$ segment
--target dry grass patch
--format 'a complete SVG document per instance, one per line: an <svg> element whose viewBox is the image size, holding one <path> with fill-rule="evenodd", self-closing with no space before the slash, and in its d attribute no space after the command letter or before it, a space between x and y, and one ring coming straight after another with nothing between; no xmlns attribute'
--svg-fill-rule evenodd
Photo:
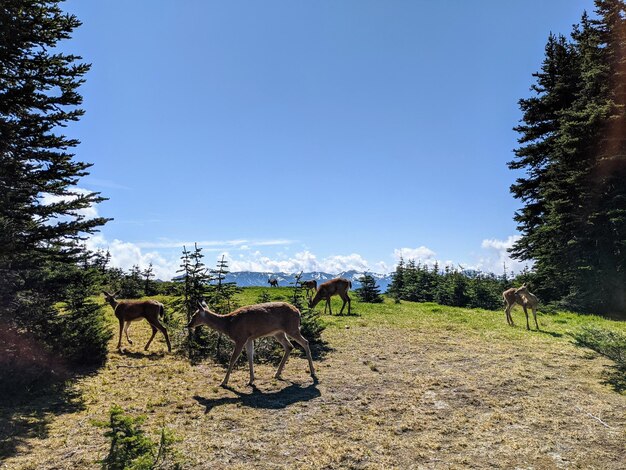
<svg viewBox="0 0 626 470"><path fill-rule="evenodd" d="M572 345L568 340L539 333L521 334L475 331L454 324L452 328L426 328L416 319L415 328L377 327L367 317L350 319L349 328L330 328L323 333L333 351L316 364L320 381L316 386L309 378L306 359L292 354L284 372L285 381L272 380L274 365L257 365L257 389L247 387L247 365L234 370L230 389L218 388L226 370L209 362L193 367L179 356L166 354L163 340L154 343L152 353L138 352L150 330L142 325L133 326L137 341L126 356L111 349L108 364L97 374L80 378L72 387L82 395L82 405L64 413L50 413L41 432L23 435L16 448L0 466L13 469L98 468L97 460L105 456L109 446L101 430L91 423L107 419L111 404L120 404L128 414L147 414L145 426L154 438L163 425L173 430L182 441L175 446L185 459L185 468L496 468L623 468L626 451L626 398L601 383L606 360Z"/></svg>

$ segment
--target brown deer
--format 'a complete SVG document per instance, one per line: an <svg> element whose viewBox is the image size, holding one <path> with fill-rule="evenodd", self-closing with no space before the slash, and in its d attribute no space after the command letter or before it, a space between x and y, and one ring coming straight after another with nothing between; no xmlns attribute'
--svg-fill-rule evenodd
<svg viewBox="0 0 626 470"><path fill-rule="evenodd" d="M307 356L311 376L317 382L308 341L300 333L300 312L292 305L282 302L271 302L242 307L226 315L220 315L210 310L205 304L201 304L189 323L188 328L195 328L201 325L206 325L228 336L235 344L226 375L220 385L226 388L233 366L245 346L249 362L250 376L249 385L253 385L255 379L253 363L254 347L254 339L266 336L272 336L284 347L285 352L274 377L279 379L293 346L287 336L289 336L303 347Z"/></svg>
<svg viewBox="0 0 626 470"><path fill-rule="evenodd" d="M306 281L303 281L300 283L302 288L304 288L306 294L310 301L310 291L314 291L314 293L317 289L317 281L315 280L310 280Z"/></svg>
<svg viewBox="0 0 626 470"><path fill-rule="evenodd" d="M276 279L268 279L268 281L267 281L270 285L272 287L278 287L278 280Z"/></svg>
<svg viewBox="0 0 626 470"><path fill-rule="evenodd" d="M162 304L154 300L136 301L119 301L114 298L118 293L113 294L103 291L106 300L112 307L119 322L119 339L117 349L123 353L124 351L121 345L122 339L122 332L124 332L129 343L133 344L128 334L128 330L131 322L140 320L145 317L152 329L152 335L143 349L147 351L156 334L157 330L162 332L165 338L169 352L171 352L171 343L166 328L160 323L158 318L164 314L164 308Z"/></svg>
<svg viewBox="0 0 626 470"><path fill-rule="evenodd" d="M510 312L515 303L521 305L526 316L527 326L527 330L530 330L528 313L527 308L531 307L537 330L539 330L539 326L537 320L536 310L538 305L538 300L536 296L529 292L528 287L524 284L519 288L511 288L502 293L506 306L505 312L507 321L509 325L514 326L514 324Z"/></svg>
<svg viewBox="0 0 626 470"><path fill-rule="evenodd" d="M343 278L336 278L321 284L317 290L316 294L309 302L309 308L313 308L322 300L326 300L325 312L327 306L330 312L330 315L332 315L331 301L330 300L332 296L339 295L343 301L343 303L339 314L341 315L347 302L348 305L348 314L351 314L351 300L348 295L348 291L352 286L351 281Z"/></svg>

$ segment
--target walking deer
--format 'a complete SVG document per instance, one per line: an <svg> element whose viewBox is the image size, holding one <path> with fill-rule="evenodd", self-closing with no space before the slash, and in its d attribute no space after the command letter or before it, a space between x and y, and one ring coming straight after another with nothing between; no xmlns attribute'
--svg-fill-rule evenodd
<svg viewBox="0 0 626 470"><path fill-rule="evenodd" d="M306 353L312 378L317 382L308 341L300 333L300 312L292 305L282 302L270 302L240 308L226 315L220 315L212 311L203 303L195 313L187 328L195 328L201 325L206 325L228 336L235 344L226 375L220 385L226 387L233 367L245 346L249 364L250 376L249 385L253 384L255 379L253 362L254 350L254 339L267 336L273 336L284 348L285 352L274 377L281 378L281 374L293 346L287 336L289 336L303 347Z"/></svg>
<svg viewBox="0 0 626 470"><path fill-rule="evenodd" d="M351 314L351 300L348 295L348 291L352 286L351 281L341 278L336 278L321 284L317 290L316 294L309 302L309 308L314 308L321 300L326 300L325 310L327 306L332 316L331 300L330 302L331 296L339 295L343 301L343 303L339 314L342 315L346 302L348 305L348 314Z"/></svg>
<svg viewBox="0 0 626 470"><path fill-rule="evenodd" d="M132 341L129 336L128 331L131 322L140 320L145 317L152 329L152 335L143 349L147 351L156 334L157 330L162 332L165 338L169 352L171 352L171 343L166 329L159 321L159 316L163 316L164 312L164 308L162 304L154 300L136 301L119 301L114 298L118 293L113 294L103 291L106 300L112 307L119 322L119 339L117 349L123 353L124 351L121 344L122 340L122 332L124 332L128 342L132 345Z"/></svg>
<svg viewBox="0 0 626 470"><path fill-rule="evenodd" d="M530 330L528 313L527 308L531 308L536 326L537 330L539 330L539 326L537 320L536 310L538 305L538 300L536 296L529 292L528 287L524 284L519 288L511 288L503 292L503 297L506 304L505 312L507 321L509 325L514 326L514 324L510 312L515 303L521 305L526 316L527 330Z"/></svg>
<svg viewBox="0 0 626 470"><path fill-rule="evenodd" d="M278 287L278 280L276 279L268 279L268 281L267 281L270 285L272 287Z"/></svg>

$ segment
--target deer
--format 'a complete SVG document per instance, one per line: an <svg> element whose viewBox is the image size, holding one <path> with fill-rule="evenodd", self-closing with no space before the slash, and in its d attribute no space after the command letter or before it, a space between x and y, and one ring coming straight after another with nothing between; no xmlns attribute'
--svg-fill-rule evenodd
<svg viewBox="0 0 626 470"><path fill-rule="evenodd" d="M129 336L128 331L131 322L140 320L143 318L149 323L152 329L152 335L143 349L147 351L156 334L157 331L161 331L165 338L169 352L171 352L171 343L166 328L159 322L159 316L164 316L164 309L163 304L154 300L134 301L119 301L114 297L119 294L119 291L113 294L103 290L106 300L112 307L119 322L119 339L117 347L121 354L125 352L122 346L122 332L125 333L127 341L132 345L133 343Z"/></svg>
<svg viewBox="0 0 626 470"><path fill-rule="evenodd" d="M268 281L267 281L270 285L272 287L278 287L278 280L276 279L268 279Z"/></svg>
<svg viewBox="0 0 626 470"><path fill-rule="evenodd" d="M520 288L511 288L503 292L503 297L506 304L506 308L505 311L507 322L510 326L515 326L511 316L511 310L515 303L521 305L526 316L527 330L530 330L528 313L527 308L530 307L532 311L537 330L539 330L537 319L536 311L538 303L538 298L529 291L525 283Z"/></svg>
<svg viewBox="0 0 626 470"><path fill-rule="evenodd" d="M322 300L326 300L325 312L327 306L330 312L330 315L332 315L331 301L330 300L332 296L339 295L343 301L343 303L339 314L341 315L347 302L348 305L348 314L351 314L351 300L348 295L348 291L352 286L351 281L343 278L336 278L321 284L317 290L315 295L309 302L309 308L313 308Z"/></svg>
<svg viewBox="0 0 626 470"><path fill-rule="evenodd" d="M199 304L199 308L193 316L187 327L194 329L204 324L228 336L235 344L226 374L221 384L222 387L227 387L230 375L236 361L244 348L246 349L249 365L250 377L248 385L253 386L255 380L253 363L254 351L254 340L266 336L272 336L284 347L285 353L273 378L280 379L282 372L293 346L288 337L292 339L302 346L306 353L312 379L317 383L314 367L308 341L303 337L300 331L301 319L299 310L294 306L284 302L271 302L242 307L224 315L220 315L210 310L204 302Z"/></svg>
<svg viewBox="0 0 626 470"><path fill-rule="evenodd" d="M310 280L306 281L303 281L299 284L305 289L307 297L309 297L309 291L317 291L317 281L315 280Z"/></svg>

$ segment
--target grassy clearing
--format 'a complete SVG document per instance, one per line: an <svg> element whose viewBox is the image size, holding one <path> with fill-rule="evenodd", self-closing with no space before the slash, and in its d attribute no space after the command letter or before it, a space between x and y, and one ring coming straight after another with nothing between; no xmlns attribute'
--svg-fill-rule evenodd
<svg viewBox="0 0 626 470"><path fill-rule="evenodd" d="M284 371L285 382L271 379L275 366L262 364L257 367L257 389L248 388L246 366L234 370L229 390L217 387L226 370L209 362L192 367L181 356L167 354L163 338L158 336L147 354L142 349L151 332L145 323L133 324L130 334L135 342L124 356L114 352L117 336L111 342L108 362L100 371L80 377L63 394L49 393L23 406L0 409L1 468L99 468L95 462L107 454L108 443L95 422L107 420L110 407L116 403L131 415L147 414L144 427L155 440L164 425L181 439L176 446L188 468L406 468L513 467L554 468L623 468L626 436L626 396L615 391L605 377L612 363L594 352L574 345L571 336L588 325L626 333L625 324L596 317L562 313L539 316L541 331L526 331L523 311L514 310L515 328L507 327L503 312L449 308L434 304L392 303L366 305L353 300L353 316L323 316L328 327L323 335L331 350L316 366L321 381L315 386L309 378L305 359L293 354ZM240 305L255 303L263 288L249 288L237 297ZM273 300L289 300L289 288L267 289ZM341 304L337 299L332 306L337 313Z"/></svg>

